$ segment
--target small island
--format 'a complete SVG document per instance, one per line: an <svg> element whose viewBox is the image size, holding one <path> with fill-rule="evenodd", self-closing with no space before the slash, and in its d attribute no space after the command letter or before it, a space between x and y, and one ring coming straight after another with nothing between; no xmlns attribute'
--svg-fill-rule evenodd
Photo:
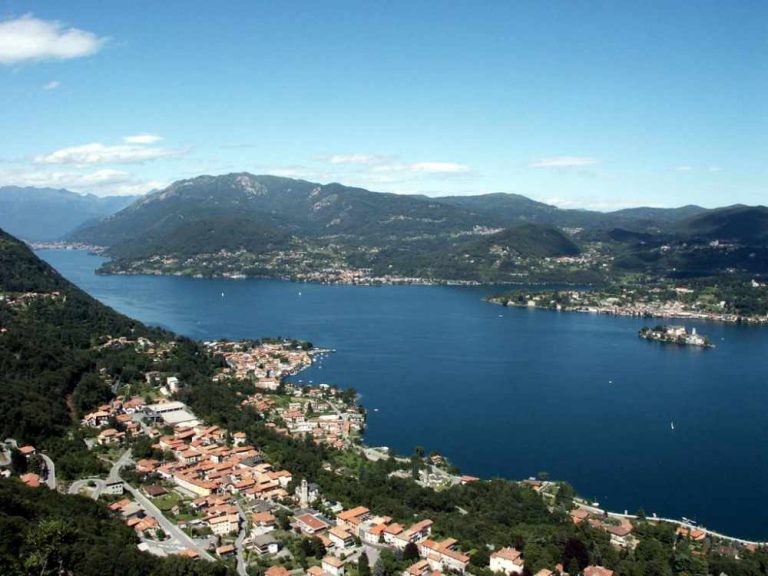
<svg viewBox="0 0 768 576"><path fill-rule="evenodd" d="M698 334L694 327L690 332L683 326L663 326L659 325L653 328L643 327L639 332L639 336L644 339L657 341L667 343L672 343L682 345L703 347L708 348L713 348L714 344L705 336Z"/></svg>

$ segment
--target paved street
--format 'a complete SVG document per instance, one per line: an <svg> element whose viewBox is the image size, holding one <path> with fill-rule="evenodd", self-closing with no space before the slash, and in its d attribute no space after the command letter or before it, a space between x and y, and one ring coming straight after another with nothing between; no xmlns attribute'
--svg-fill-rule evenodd
<svg viewBox="0 0 768 576"><path fill-rule="evenodd" d="M57 486L56 474L55 465L52 459L48 456L46 454L40 453L41 457L45 463L46 467L46 475L45 482L51 490L56 490Z"/></svg>

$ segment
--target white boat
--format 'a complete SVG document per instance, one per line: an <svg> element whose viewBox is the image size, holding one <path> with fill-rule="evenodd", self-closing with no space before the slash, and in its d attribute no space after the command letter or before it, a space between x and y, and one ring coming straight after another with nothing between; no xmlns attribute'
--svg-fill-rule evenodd
<svg viewBox="0 0 768 576"><path fill-rule="evenodd" d="M671 430L674 430L675 429L674 424L674 422L671 422L670 427L671 425Z"/></svg>

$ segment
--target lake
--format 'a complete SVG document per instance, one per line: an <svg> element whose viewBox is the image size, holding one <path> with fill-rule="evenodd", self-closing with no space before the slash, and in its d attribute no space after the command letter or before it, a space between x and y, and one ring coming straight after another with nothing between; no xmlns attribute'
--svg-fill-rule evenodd
<svg viewBox="0 0 768 576"><path fill-rule="evenodd" d="M228 280L163 277L99 276L93 273L103 259L82 252L45 250L37 253L89 294L127 315L199 339L232 339L277 336L301 338L338 351L297 378L356 387L369 411L366 442L409 454L416 445L443 453L467 475L525 478L546 470L552 478L570 481L578 492L615 511L642 509L666 517L688 516L719 532L750 539L768 539L765 521L768 486L768 328L687 321L718 345L714 350L670 346L638 339L637 330L654 320L504 308L482 302L493 287L400 286L377 287L325 286L266 280Z"/></svg>

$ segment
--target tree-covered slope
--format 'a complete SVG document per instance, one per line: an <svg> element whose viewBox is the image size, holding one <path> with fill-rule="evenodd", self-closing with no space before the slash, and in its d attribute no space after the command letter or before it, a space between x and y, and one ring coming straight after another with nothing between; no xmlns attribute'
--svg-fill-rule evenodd
<svg viewBox="0 0 768 576"><path fill-rule="evenodd" d="M8 480L0 479L0 573L4 576L105 576L225 576L229 573L223 565L194 561L179 557L160 558L138 551L135 532L114 516L104 505L80 496L65 496L43 488L28 488L15 479Z"/></svg>
<svg viewBox="0 0 768 576"><path fill-rule="evenodd" d="M336 184L323 185L295 179L241 173L221 176L203 176L177 182L165 189L142 198L129 207L99 223L76 232L71 239L113 247L126 243L146 244L174 231L183 224L213 218L234 218L258 221L282 231L307 237L335 235L352 236L362 240L389 236L457 231L482 223L483 219L465 211L424 197L378 193ZM214 251L227 240L220 234L208 238L210 251Z"/></svg>
<svg viewBox="0 0 768 576"><path fill-rule="evenodd" d="M768 207L762 206L732 206L711 211L688 219L680 224L680 233L710 240L733 241L748 244L764 244L768 242Z"/></svg>
<svg viewBox="0 0 768 576"><path fill-rule="evenodd" d="M104 335L133 337L152 333L139 323L119 314L98 302L64 279L46 263L41 260L24 244L0 230L0 292L3 296L0 306L0 386L0 438L15 437L30 442L43 442L60 438L72 421L66 401L83 377L94 365L93 347Z"/></svg>

